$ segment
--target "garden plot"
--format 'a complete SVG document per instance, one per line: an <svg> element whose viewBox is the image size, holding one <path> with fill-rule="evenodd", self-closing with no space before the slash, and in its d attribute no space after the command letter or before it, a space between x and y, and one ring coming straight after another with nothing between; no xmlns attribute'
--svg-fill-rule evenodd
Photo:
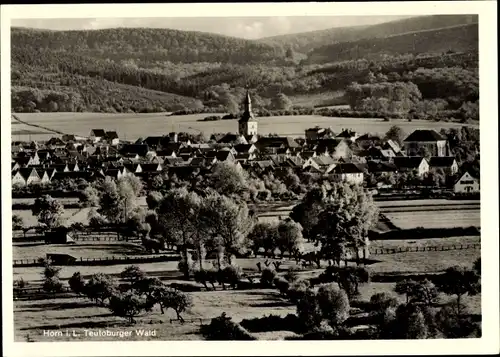
<svg viewBox="0 0 500 357"><path fill-rule="evenodd" d="M480 226L481 220L480 210L470 209L472 210L451 210L435 211L391 212L384 213L396 226L402 229L413 229L418 227L429 228L446 228L461 227Z"/></svg>

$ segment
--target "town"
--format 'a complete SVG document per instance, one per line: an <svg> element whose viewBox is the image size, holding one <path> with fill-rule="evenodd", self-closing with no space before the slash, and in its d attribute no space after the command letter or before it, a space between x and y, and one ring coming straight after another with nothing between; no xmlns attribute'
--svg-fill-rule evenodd
<svg viewBox="0 0 500 357"><path fill-rule="evenodd" d="M298 175L304 174L333 181L363 184L367 187L396 189L397 183L390 184L397 174L411 175L410 179L421 179L420 186L439 188L457 194L479 194L479 180L475 173L459 167L457 160L451 151L447 137L433 130L417 130L402 138L401 130L394 126L384 139L369 133L356 133L349 129L339 128L336 133L330 128L312 128L305 131L304 138L297 138L274 136L258 136L258 123L252 111L251 98L247 95L243 114L238 123L238 133L213 134L209 142L200 142L197 135L173 132L160 136L152 136L132 142L121 140L116 131L106 131L102 129L91 129L88 138L66 135L53 138L44 143L34 143L12 142L12 186L42 185L63 180L79 180L91 181L108 176L115 179L129 175L134 175L146 181L153 181L155 177L167 172L171 175L184 176L197 172L201 176L218 162L230 162L255 175L271 174L282 178L289 170ZM477 155L480 146L476 143Z"/></svg>
<svg viewBox="0 0 500 357"><path fill-rule="evenodd" d="M126 318L132 325L156 315L155 324L163 324L164 311L171 308L176 314L147 338L184 339L188 330L210 339L256 339L258 332L284 330L290 339L342 338L355 339L477 335L478 324L465 312L449 318L447 307L436 310L435 304L456 308L449 295L477 297L480 263L479 254L478 167L471 163L471 157L479 163L479 134L470 128L436 131L422 128L406 134L395 125L382 137L345 128L307 128L303 138L259 134L259 120L252 111L252 99L247 92L236 133L213 134L208 142L193 134L172 132L129 142L120 139L118 132L91 128L88 138L65 134L44 142L12 142L14 297L22 305L40 299L89 298L92 308L76 303L80 328L111 326L103 320L96 326L86 320L87 312L108 307L114 316ZM437 313L445 322L433 332L411 332L373 319L379 317L371 311L404 306L386 288L371 296L368 307L360 308L363 286L385 286L392 282L395 293L404 295L419 308L410 314ZM251 291L260 294L276 289L277 308L265 309L278 315L262 316L260 307L236 323L226 312L234 310L223 302L237 300L235 311L243 309ZM438 254L465 251L471 267L445 266ZM40 340L40 330L34 331L28 319L19 321L18 338L29 341ZM392 259L428 259L434 253L436 259L408 272ZM303 299L331 295L317 317ZM468 322L460 331L448 330L450 321ZM211 307L211 294L220 293L221 309ZM326 317L330 327L318 333L317 324ZM453 284L462 284L465 278L472 285L458 292ZM330 222L349 222L347 226L330 226ZM368 327L357 326L361 315ZM461 226L457 225L459 212L463 212ZM341 315L332 319L330 309ZM297 303L297 315L289 314ZM51 325L42 325L44 331L51 331ZM230 290L240 295L228 298ZM158 303L162 314L153 311ZM466 311L459 299L457 307ZM181 322L181 330L173 322Z"/></svg>

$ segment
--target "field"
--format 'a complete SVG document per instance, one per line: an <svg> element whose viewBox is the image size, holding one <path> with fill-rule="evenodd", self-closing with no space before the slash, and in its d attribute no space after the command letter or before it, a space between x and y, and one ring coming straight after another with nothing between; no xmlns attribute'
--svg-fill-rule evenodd
<svg viewBox="0 0 500 357"><path fill-rule="evenodd" d="M61 219L63 225L70 225L76 222L80 222L84 224L88 224L88 216L89 208L65 208ZM37 226L38 224L37 218L33 215L31 210L13 210L11 214L20 216L23 220L25 226Z"/></svg>
<svg viewBox="0 0 500 357"><path fill-rule="evenodd" d="M157 308L146 316L136 318L138 324L130 326L122 319L112 316L106 308L94 306L83 298L57 299L38 301L18 301L14 302L15 336L15 341L25 341L27 334L32 340L39 341L110 340L117 341L118 337L85 337L85 329L90 329L94 331L101 328L111 331L132 331L132 336L123 340L200 340L199 327L201 323L208 324L211 318L219 316L223 311L237 323L246 318L253 318L271 314L283 316L289 313L295 313L296 307L283 300L275 289L257 289L244 291L221 291L197 292L191 293L194 305L192 309L184 314L185 325L173 320L176 315L169 309L163 316ZM403 302L404 298L393 292L394 284L388 283L372 283L360 287L361 299L368 300L374 293L385 292L397 297ZM470 313L480 313L480 296L463 298ZM78 336L67 336L49 337L43 336L43 330L64 330L74 330ZM260 339L273 340L293 333L282 331L255 334ZM137 329L156 330L156 335L148 338L136 336L134 332ZM445 296L439 296L442 302L449 299Z"/></svg>
<svg viewBox="0 0 500 357"><path fill-rule="evenodd" d="M430 228L444 228L461 227L480 226L481 216L479 210L466 209L468 210L445 210L435 211L431 210L427 211L399 212L390 212L384 213L396 226L402 229L410 229L419 227Z"/></svg>
<svg viewBox="0 0 500 357"><path fill-rule="evenodd" d="M116 130L121 138L127 140L134 140L152 135L166 134L172 131L185 131L195 133L202 132L207 136L219 132L237 132L237 120L227 120L204 122L197 121L212 114L200 114L180 116L168 116L164 113L142 114L113 114L91 113L18 113L19 118L33 124L37 124L66 133L85 136L89 134L91 129L100 128L107 130ZM318 125L324 127L331 127L336 133L346 127L363 133L367 132L383 134L393 125L399 125L407 134L416 129L430 128L438 130L442 128L460 127L464 124L414 120L410 122L403 120L394 120L387 122L380 119L334 118L312 115L299 116L263 117L259 119L259 133L264 134L275 133L291 136L304 136L305 129ZM55 135L32 135L32 139L46 140ZM29 140L27 135L14 135L11 140ZM15 125L11 130L17 130Z"/></svg>

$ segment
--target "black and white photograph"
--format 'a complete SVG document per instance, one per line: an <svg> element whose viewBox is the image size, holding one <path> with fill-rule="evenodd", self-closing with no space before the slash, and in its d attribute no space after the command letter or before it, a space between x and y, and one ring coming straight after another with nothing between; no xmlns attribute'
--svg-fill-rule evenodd
<svg viewBox="0 0 500 357"><path fill-rule="evenodd" d="M10 340L36 352L38 342L74 342L71 348L82 354L86 342L141 342L142 350L152 341L310 341L320 340L347 341L359 346L372 340L431 340L462 344L486 342L498 349L498 310L485 310L485 301L498 306L498 290L498 123L496 47L496 37L496 19L478 9L487 2L475 1L478 11L463 1L466 11L448 1L439 12L403 10L394 14L389 3L373 11L341 12L342 4L331 3L331 13L266 12L266 4L246 4L263 11L247 13L242 3L231 15L218 15L215 9L197 17L189 13L174 17L165 3L144 17L138 12L121 17L119 9L130 5L111 5L118 11L95 13L70 9L36 18L37 5L24 17L21 5L5 24L2 5L2 130L2 207L4 262L3 284L12 314ZM480 31L484 21L494 25L486 34ZM303 9L314 11L314 4L303 3ZM7 143L10 131L10 177Z"/></svg>

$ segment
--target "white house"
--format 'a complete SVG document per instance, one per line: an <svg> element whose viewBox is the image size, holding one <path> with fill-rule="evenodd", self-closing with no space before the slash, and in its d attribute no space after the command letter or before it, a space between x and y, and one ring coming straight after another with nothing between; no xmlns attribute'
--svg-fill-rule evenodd
<svg viewBox="0 0 500 357"><path fill-rule="evenodd" d="M472 176L469 172L465 172L459 180L455 183L454 188L454 192L460 194L470 194L479 193L480 191L480 186L479 179L476 178Z"/></svg>
<svg viewBox="0 0 500 357"><path fill-rule="evenodd" d="M364 174L362 170L352 163L340 163L333 168L329 173L335 181L346 182L356 184L362 184L364 179Z"/></svg>

